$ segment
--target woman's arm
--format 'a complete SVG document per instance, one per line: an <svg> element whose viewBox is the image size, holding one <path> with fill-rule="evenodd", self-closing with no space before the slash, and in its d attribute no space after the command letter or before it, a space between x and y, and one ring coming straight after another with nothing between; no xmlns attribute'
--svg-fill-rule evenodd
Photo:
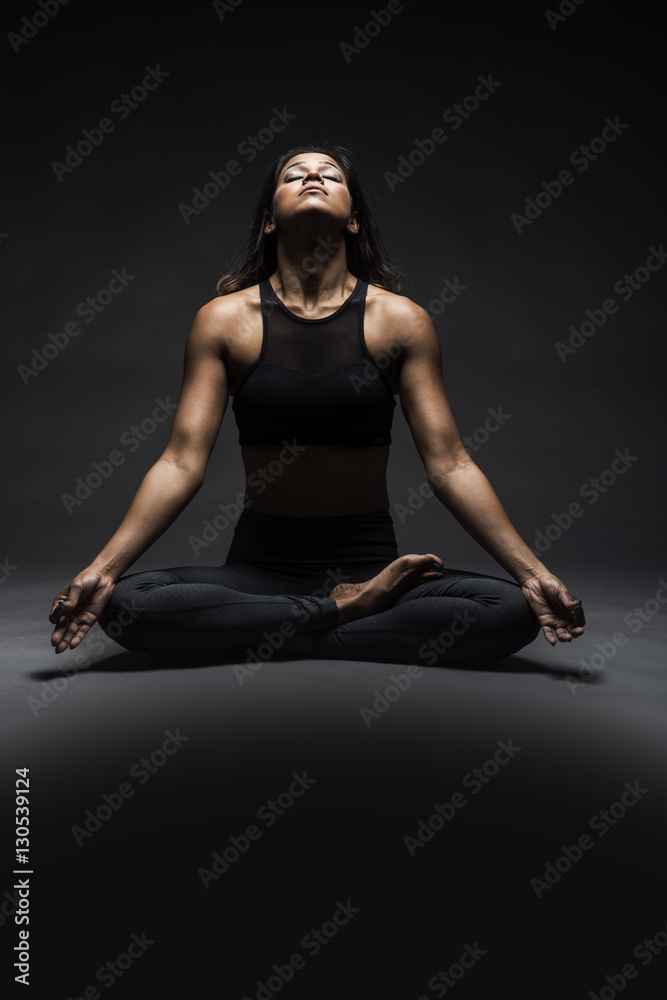
<svg viewBox="0 0 667 1000"><path fill-rule="evenodd" d="M399 374L399 389L401 405L425 469L428 482L434 494L473 538L520 584L532 608L542 623L545 636L552 645L559 639L566 642L583 633L584 615L574 609L579 603L561 581L554 577L523 541L509 519L490 482L466 451L447 400L442 374L442 356L436 332L425 310L408 300L396 305L396 329L409 330L400 339L404 346Z"/></svg>
<svg viewBox="0 0 667 1000"><path fill-rule="evenodd" d="M78 645L106 605L120 576L164 533L200 489L228 402L228 380L222 352L225 324L230 314L224 300L214 300L199 310L194 320L186 343L182 387L168 442L162 455L145 475L120 526L93 561L66 586L54 600L49 620L58 625L51 640L57 652Z"/></svg>

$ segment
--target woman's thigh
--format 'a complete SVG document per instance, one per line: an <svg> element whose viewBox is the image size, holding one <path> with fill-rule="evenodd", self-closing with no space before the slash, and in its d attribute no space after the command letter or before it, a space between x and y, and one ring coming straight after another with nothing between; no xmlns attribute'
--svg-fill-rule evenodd
<svg viewBox="0 0 667 1000"><path fill-rule="evenodd" d="M99 620L103 630L125 648L172 658L197 658L221 655L261 640L265 630L287 637L291 634L330 627L338 622L336 602L326 596L326 586L317 586L319 576L305 577L240 563L216 567L185 566L141 572L124 576L117 583L111 599Z"/></svg>
<svg viewBox="0 0 667 1000"><path fill-rule="evenodd" d="M442 578L415 586L398 597L384 611L312 635L313 655L325 658L354 659L425 665L492 661L514 653L535 639L540 632L540 625L518 584L501 578L458 569L446 569Z"/></svg>

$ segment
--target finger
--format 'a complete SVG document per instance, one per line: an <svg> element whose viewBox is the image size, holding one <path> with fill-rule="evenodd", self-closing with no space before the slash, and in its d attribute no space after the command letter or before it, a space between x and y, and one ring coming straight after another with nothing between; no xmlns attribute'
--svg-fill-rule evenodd
<svg viewBox="0 0 667 1000"><path fill-rule="evenodd" d="M51 641L56 653L60 653L68 648L70 639L74 634L71 629L71 623L68 622L67 625L53 632Z"/></svg>
<svg viewBox="0 0 667 1000"><path fill-rule="evenodd" d="M550 644L554 646L559 642L571 642L573 637L564 625L554 622L552 622L543 626L543 631Z"/></svg>
<svg viewBox="0 0 667 1000"><path fill-rule="evenodd" d="M90 626L84 624L78 621L70 622L56 646L56 653L60 653L69 647L72 648L82 640ZM80 636L76 642L77 636Z"/></svg>
<svg viewBox="0 0 667 1000"><path fill-rule="evenodd" d="M555 629L556 636L558 641L563 642L568 642L572 641L572 636L565 627L561 626L557 626Z"/></svg>
<svg viewBox="0 0 667 1000"><path fill-rule="evenodd" d="M73 638L70 643L70 648L74 649L82 642L86 635L89 630L90 626L86 625L82 625L76 634Z"/></svg>
<svg viewBox="0 0 667 1000"><path fill-rule="evenodd" d="M74 580L66 589L73 606L77 606L84 588L82 583Z"/></svg>
<svg viewBox="0 0 667 1000"><path fill-rule="evenodd" d="M62 607L69 612L72 612L77 606L83 590L83 585L76 581L72 581L59 596L56 600L56 604Z"/></svg>
<svg viewBox="0 0 667 1000"><path fill-rule="evenodd" d="M553 618L549 623L549 627L552 629L557 641L570 641L571 637L562 620L558 618Z"/></svg>
<svg viewBox="0 0 667 1000"><path fill-rule="evenodd" d="M66 594L59 594L54 601L53 605L48 617L52 623L57 624L61 617L66 606L71 608L71 604L65 603L69 600Z"/></svg>
<svg viewBox="0 0 667 1000"><path fill-rule="evenodd" d="M56 627L53 631L51 638L52 645L55 645L65 633L71 624L70 620L64 613L57 611L49 618Z"/></svg>
<svg viewBox="0 0 667 1000"><path fill-rule="evenodd" d="M72 649L79 645L90 629L95 623L96 619L91 616L87 616L89 620L85 621L79 619L69 623L69 627L65 631L57 645L56 652L59 653L64 651L68 646Z"/></svg>
<svg viewBox="0 0 667 1000"><path fill-rule="evenodd" d="M543 632L545 637L551 646L555 646L557 643L557 641L553 634L552 626L548 626L544 625L543 628Z"/></svg>
<svg viewBox="0 0 667 1000"><path fill-rule="evenodd" d="M67 612L72 613L76 607L76 600L66 594L57 597L48 619L54 624L58 622L59 618L62 614Z"/></svg>
<svg viewBox="0 0 667 1000"><path fill-rule="evenodd" d="M69 645L71 639L77 632L79 625L79 621L72 622L67 616L63 616L60 627L54 630L51 641L56 648L57 653L64 651Z"/></svg>
<svg viewBox="0 0 667 1000"><path fill-rule="evenodd" d="M577 626L581 626L585 625L585 616L581 600L574 599L569 602L569 611L571 612L573 623Z"/></svg>
<svg viewBox="0 0 667 1000"><path fill-rule="evenodd" d="M56 654L59 654L63 652L69 647L70 643L70 639L66 633L58 642L55 647Z"/></svg>
<svg viewBox="0 0 667 1000"><path fill-rule="evenodd" d="M584 633L585 619L583 611L576 613L576 607L571 617L567 622L566 627L569 633L573 638L577 638Z"/></svg>
<svg viewBox="0 0 667 1000"><path fill-rule="evenodd" d="M66 625L64 624L53 630L51 638L51 643L54 647L59 643L63 636L66 630Z"/></svg>

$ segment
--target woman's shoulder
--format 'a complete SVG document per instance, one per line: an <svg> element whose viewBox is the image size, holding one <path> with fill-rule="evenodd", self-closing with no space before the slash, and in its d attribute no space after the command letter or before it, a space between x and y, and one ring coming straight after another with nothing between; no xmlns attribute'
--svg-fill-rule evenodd
<svg viewBox="0 0 667 1000"><path fill-rule="evenodd" d="M430 317L425 309L404 294L395 293L379 286L368 283L367 301L375 312L383 319L401 324L409 323L413 325L422 325L426 322L430 324Z"/></svg>
<svg viewBox="0 0 667 1000"><path fill-rule="evenodd" d="M198 311L195 317L195 326L205 329L213 335L227 333L243 328L247 323L252 322L252 317L261 307L259 285L257 284L223 295L219 295L205 303Z"/></svg>
<svg viewBox="0 0 667 1000"><path fill-rule="evenodd" d="M213 298L200 307L194 317L189 335L189 341L193 347L207 345L216 349L228 347L245 336L256 327L255 313L261 308L261 303L258 284L237 291Z"/></svg>
<svg viewBox="0 0 667 1000"><path fill-rule="evenodd" d="M212 318L219 317L223 318L235 315L251 306L256 306L260 301L259 284L255 284L242 289L222 295L218 295L206 303L200 308L199 312Z"/></svg>

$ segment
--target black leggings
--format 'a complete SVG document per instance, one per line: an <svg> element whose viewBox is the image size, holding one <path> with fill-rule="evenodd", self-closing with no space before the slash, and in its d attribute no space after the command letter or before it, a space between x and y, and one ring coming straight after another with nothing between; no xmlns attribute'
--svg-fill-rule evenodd
<svg viewBox="0 0 667 1000"><path fill-rule="evenodd" d="M288 636L308 632L312 641L312 658L372 661L421 665L492 661L515 652L536 639L541 627L516 582L446 567L444 577L412 587L379 613L339 625L337 604L328 594L338 583L367 581L400 555L389 511L340 516L283 517L244 510L236 524L226 563L221 566L190 566L128 574L118 581L110 601L99 620L103 630L125 648L171 659L224 659L258 664L287 654L281 651Z"/></svg>

